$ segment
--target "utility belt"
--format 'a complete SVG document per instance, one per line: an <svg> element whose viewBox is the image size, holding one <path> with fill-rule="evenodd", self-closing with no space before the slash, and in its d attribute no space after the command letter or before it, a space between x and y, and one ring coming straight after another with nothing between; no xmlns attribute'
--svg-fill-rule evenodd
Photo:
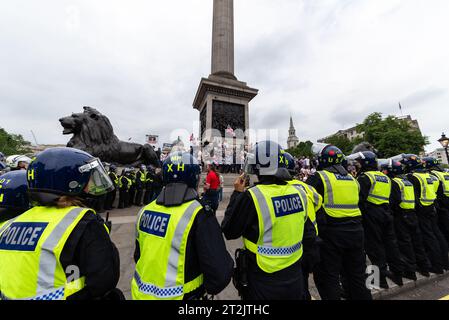
<svg viewBox="0 0 449 320"><path fill-rule="evenodd" d="M331 226L336 225L337 225L357 224L362 222L362 216L354 217L344 217L338 218L332 217L327 214L323 211L322 213L321 210L316 215L318 226L323 225Z"/></svg>
<svg viewBox="0 0 449 320"><path fill-rule="evenodd" d="M248 286L248 257L249 251L245 249L237 249L235 253L236 268L234 270L233 279L233 283L238 292L239 296L242 297L244 292Z"/></svg>

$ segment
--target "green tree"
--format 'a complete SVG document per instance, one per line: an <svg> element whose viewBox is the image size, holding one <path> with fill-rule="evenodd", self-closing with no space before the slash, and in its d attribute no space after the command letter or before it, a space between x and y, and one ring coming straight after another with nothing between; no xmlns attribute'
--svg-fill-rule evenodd
<svg viewBox="0 0 449 320"><path fill-rule="evenodd" d="M410 123L402 119L390 115L383 120L382 114L377 112L370 115L365 119L363 123L357 126L357 131L360 133L364 132L364 140L370 143L379 150L383 157L389 157L404 153L409 153L418 154L424 150L425 145L429 144L428 137L422 135L420 131L410 125Z"/></svg>
<svg viewBox="0 0 449 320"><path fill-rule="evenodd" d="M22 135L11 134L2 128L0 128L0 151L7 155L21 154L25 154L30 153L30 143L24 139Z"/></svg>
<svg viewBox="0 0 449 320"><path fill-rule="evenodd" d="M353 141L349 140L346 136L340 135L333 135L326 139L325 143L333 145L339 148L344 154L349 155L354 147L355 145L355 141Z"/></svg>
<svg viewBox="0 0 449 320"><path fill-rule="evenodd" d="M293 148L286 150L289 153L293 156L296 157L302 157L300 156L309 157L313 157L312 148L313 143L311 141L307 141L305 142L301 142L294 148Z"/></svg>

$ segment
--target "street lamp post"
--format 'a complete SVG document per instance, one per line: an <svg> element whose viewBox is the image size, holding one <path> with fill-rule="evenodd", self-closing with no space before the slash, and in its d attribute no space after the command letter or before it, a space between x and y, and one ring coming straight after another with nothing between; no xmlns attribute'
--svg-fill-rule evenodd
<svg viewBox="0 0 449 320"><path fill-rule="evenodd" d="M446 137L445 133L443 133L441 138L438 140L442 146L445 150L446 156L446 158L449 164L449 152L448 154L449 138L447 137Z"/></svg>

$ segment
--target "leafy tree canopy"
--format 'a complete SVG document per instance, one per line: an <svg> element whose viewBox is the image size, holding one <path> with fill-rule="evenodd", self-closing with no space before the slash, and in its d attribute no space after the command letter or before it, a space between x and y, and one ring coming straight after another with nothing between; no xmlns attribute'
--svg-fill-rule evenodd
<svg viewBox="0 0 449 320"><path fill-rule="evenodd" d="M30 152L29 146L32 144L24 139L22 135L11 134L2 128L0 128L0 152L2 152L6 155L22 154L26 154Z"/></svg>
<svg viewBox="0 0 449 320"><path fill-rule="evenodd" d="M362 124L358 124L356 129L358 133L363 133L365 137L349 140L346 136L340 135L334 135L326 139L325 142L336 146L342 150L346 155L350 154L355 146L364 141L369 142L382 154L379 156L387 158L403 153L409 153L418 154L424 150L425 145L429 144L428 137L423 136L420 131L415 128L408 122L391 115L385 118L383 118L381 113L373 113L366 118Z"/></svg>
<svg viewBox="0 0 449 320"><path fill-rule="evenodd" d="M293 148L286 150L289 153L293 156L298 158L303 156L306 157L313 157L312 148L313 143L311 141L307 141L305 142L301 142L294 148Z"/></svg>

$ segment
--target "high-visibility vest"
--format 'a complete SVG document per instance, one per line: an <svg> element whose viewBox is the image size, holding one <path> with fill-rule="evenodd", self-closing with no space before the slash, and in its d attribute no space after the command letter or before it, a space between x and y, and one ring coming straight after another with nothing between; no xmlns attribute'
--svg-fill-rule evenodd
<svg viewBox="0 0 449 320"><path fill-rule="evenodd" d="M69 280L60 261L62 251L70 235L79 222L90 209L74 207L60 209L53 207L34 207L21 215L5 223L0 230L0 284L1 298L7 300L11 299L30 300L63 300L84 288L85 284L85 278L70 279L70 274L77 270L67 270L69 274Z"/></svg>
<svg viewBox="0 0 449 320"><path fill-rule="evenodd" d="M315 228L317 236L319 234L318 225L316 219L316 212L321 208L323 203L323 199L321 195L315 190L315 188L307 184L302 181L296 179L292 179L294 180L287 181L288 184L296 187L300 187L306 192L309 204L307 207L308 208L307 213L309 219L313 224Z"/></svg>
<svg viewBox="0 0 449 320"><path fill-rule="evenodd" d="M419 199L419 203L424 207L433 205L437 197L437 193L435 189L435 182L432 176L428 173L415 172L417 173L413 173L413 176L417 178L420 184L421 193Z"/></svg>
<svg viewBox="0 0 449 320"><path fill-rule="evenodd" d="M389 177L383 173L379 171L371 171L363 173L369 178L371 183L371 187L368 194L367 201L376 205L389 204L390 197L391 193L391 181Z"/></svg>
<svg viewBox="0 0 449 320"><path fill-rule="evenodd" d="M359 208L359 192L360 188L356 179L351 174L343 175L329 172L324 170L317 172L322 180L324 187L323 207L327 215L334 218L352 218L361 216L361 212Z"/></svg>
<svg viewBox="0 0 449 320"><path fill-rule="evenodd" d="M145 183L146 179L145 178L145 172L140 171L137 173L139 176L139 180L143 183Z"/></svg>
<svg viewBox="0 0 449 320"><path fill-rule="evenodd" d="M182 300L184 295L197 289L203 284L203 275L199 274L194 280L186 283L185 274L186 250L188 237L195 219L202 206L198 201L194 200L175 207L167 207L159 205L155 201L141 210L137 223L137 239L140 250L140 258L137 263L131 285L132 296L134 300Z"/></svg>
<svg viewBox="0 0 449 320"><path fill-rule="evenodd" d="M108 174L112 175L112 179L110 179L114 182L115 186L118 186L119 184L119 180L117 176L114 172L111 172Z"/></svg>
<svg viewBox="0 0 449 320"><path fill-rule="evenodd" d="M244 244L247 249L256 255L258 267L267 273L273 273L284 269L290 266L302 258L303 249L302 244L304 229L304 225L307 219L308 205L306 192L301 188L296 188L290 185L258 185L248 190L255 205L258 217L259 231L259 236L256 244L247 239L243 238Z"/></svg>
<svg viewBox="0 0 449 320"><path fill-rule="evenodd" d="M438 178L439 182L439 183L442 187L443 193L446 197L449 197L449 173L446 172L432 171L432 174Z"/></svg>
<svg viewBox="0 0 449 320"><path fill-rule="evenodd" d="M120 190L122 188L124 184L122 179L126 179L128 183L127 184L127 190L129 190L131 186L132 182L131 179L130 179L125 176L121 176L119 180L119 186Z"/></svg>
<svg viewBox="0 0 449 320"><path fill-rule="evenodd" d="M397 177L393 179L393 182L397 184L399 188L401 196L401 202L399 205L400 208L406 210L411 210L415 209L415 196L413 184L409 181L406 179Z"/></svg>

